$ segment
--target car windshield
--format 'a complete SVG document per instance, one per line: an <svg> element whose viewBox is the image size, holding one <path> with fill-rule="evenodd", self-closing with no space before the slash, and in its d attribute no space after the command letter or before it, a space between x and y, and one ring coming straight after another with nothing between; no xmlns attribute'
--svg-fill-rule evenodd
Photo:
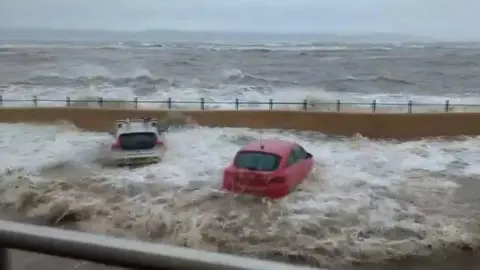
<svg viewBox="0 0 480 270"><path fill-rule="evenodd" d="M122 149L127 150L145 150L154 148L156 146L157 136L154 132L138 132L136 133L131 133L121 134L119 137L119 143Z"/></svg>
<svg viewBox="0 0 480 270"><path fill-rule="evenodd" d="M275 154L255 151L242 151L237 154L234 161L234 164L236 168L246 169L260 171L272 171L276 170L279 166L281 159L281 157Z"/></svg>

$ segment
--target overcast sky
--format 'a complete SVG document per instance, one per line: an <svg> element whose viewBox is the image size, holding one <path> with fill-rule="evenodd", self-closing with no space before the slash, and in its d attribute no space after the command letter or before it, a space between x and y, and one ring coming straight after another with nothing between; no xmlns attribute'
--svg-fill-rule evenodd
<svg viewBox="0 0 480 270"><path fill-rule="evenodd" d="M165 28L187 30L222 30L245 31L337 33L359 33L386 32L403 33L431 37L457 39L480 39L480 0L307 0L0 0L0 27L82 28L95 29L130 30L159 29Z"/></svg>

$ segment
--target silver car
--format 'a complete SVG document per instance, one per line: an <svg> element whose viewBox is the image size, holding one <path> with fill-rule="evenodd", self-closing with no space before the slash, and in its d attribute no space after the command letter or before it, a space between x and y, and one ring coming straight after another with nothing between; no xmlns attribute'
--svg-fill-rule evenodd
<svg viewBox="0 0 480 270"><path fill-rule="evenodd" d="M122 166L123 165L134 165L160 162L163 157L165 149L163 133L167 130L159 127L155 119L147 118L143 119L129 119L116 121L115 126L115 131L110 133L115 137L115 141L111 145L108 158L114 165Z"/></svg>

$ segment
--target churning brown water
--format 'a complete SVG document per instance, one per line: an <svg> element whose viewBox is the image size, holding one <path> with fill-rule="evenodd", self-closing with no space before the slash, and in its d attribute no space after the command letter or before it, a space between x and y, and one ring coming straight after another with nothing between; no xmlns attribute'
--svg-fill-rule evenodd
<svg viewBox="0 0 480 270"><path fill-rule="evenodd" d="M201 249L322 267L346 267L354 263L373 263L370 268L382 263L410 260L417 261L433 258L438 261L443 255L476 248L478 243L477 209L476 178L478 171L478 160L476 156L480 143L477 138L466 138L456 141L426 141L405 142L371 141L363 138L347 139L335 139L312 133L296 133L277 131L256 131L245 129L216 129L192 126L172 128L167 137L168 151L162 163L133 169L104 167L97 160L110 140L108 134L83 132L69 125L41 126L15 124L2 126L4 133L1 139L2 156L1 205L19 215L48 225ZM230 195L219 190L222 169L230 160L240 145L259 136L266 138L280 138L300 141L314 155L317 162L315 171L298 192L281 201L273 202L251 197Z"/></svg>

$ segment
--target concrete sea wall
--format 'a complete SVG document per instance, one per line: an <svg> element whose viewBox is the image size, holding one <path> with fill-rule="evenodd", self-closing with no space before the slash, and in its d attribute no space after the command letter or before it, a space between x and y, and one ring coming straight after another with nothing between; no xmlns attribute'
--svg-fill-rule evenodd
<svg viewBox="0 0 480 270"><path fill-rule="evenodd" d="M413 139L427 137L473 135L480 135L480 113L420 113L416 114L376 113L321 112L292 110L285 111L275 110L142 110L119 108L90 108L56 107L50 108L38 107L36 108L0 108L0 123L54 123L61 120L71 122L81 129L93 131L106 131L112 128L115 120L127 118L134 118L147 116L166 121L176 121L175 118L180 119L190 118L197 123L204 126L217 127L279 128L306 131L316 131L331 135L337 135L350 136L358 134L371 138Z"/></svg>

